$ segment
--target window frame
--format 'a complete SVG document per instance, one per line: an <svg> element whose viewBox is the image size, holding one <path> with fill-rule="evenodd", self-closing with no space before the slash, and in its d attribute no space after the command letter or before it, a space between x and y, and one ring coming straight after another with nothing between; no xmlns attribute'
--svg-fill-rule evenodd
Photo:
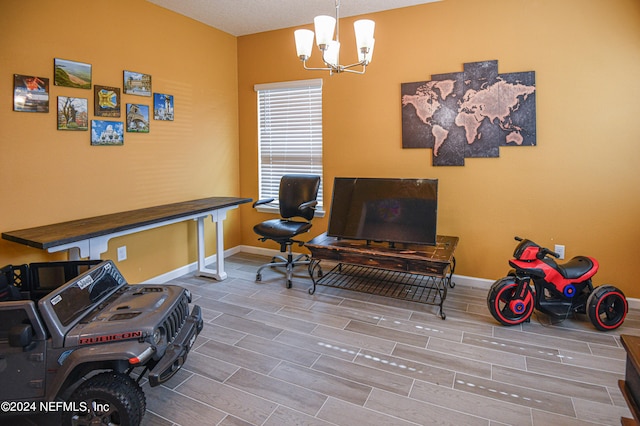
<svg viewBox="0 0 640 426"><path fill-rule="evenodd" d="M262 212L279 213L278 190L281 176L288 173L306 173L320 175L321 181L318 196L318 206L315 214L320 217L324 216L323 186L322 92L323 79L310 79L253 85L257 95L258 171L258 199L274 198L274 202L267 205L258 206L257 210ZM292 100L304 103L304 110L298 105L292 104ZM274 161L263 162L266 157L271 157ZM292 129L296 129L296 134L292 136ZM303 164L308 160L308 165ZM293 110L297 113L292 115Z"/></svg>

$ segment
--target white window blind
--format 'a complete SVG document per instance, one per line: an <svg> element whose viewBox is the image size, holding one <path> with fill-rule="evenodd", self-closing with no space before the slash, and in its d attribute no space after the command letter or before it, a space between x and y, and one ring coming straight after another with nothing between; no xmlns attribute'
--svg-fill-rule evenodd
<svg viewBox="0 0 640 426"><path fill-rule="evenodd" d="M291 173L301 173L321 175L321 184L318 196L318 211L322 210L322 101L322 79L314 79L270 84L259 84L254 86L258 96L259 194L259 199L272 198L278 201L279 184L282 176Z"/></svg>

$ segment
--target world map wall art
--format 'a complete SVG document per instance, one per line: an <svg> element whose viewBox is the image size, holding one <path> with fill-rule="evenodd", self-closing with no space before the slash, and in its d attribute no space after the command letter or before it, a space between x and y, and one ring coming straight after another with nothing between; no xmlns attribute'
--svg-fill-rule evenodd
<svg viewBox="0 0 640 426"><path fill-rule="evenodd" d="M402 148L432 148L432 166L463 166L466 158L499 158L499 146L536 146L535 71L498 74L498 60L490 61L465 63L463 72L432 75L430 81L425 81L401 84L402 107Z"/></svg>

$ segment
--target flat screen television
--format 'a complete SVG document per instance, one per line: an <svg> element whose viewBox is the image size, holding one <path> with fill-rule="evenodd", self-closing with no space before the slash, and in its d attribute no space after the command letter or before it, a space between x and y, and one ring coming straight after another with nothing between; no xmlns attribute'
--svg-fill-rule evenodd
<svg viewBox="0 0 640 426"><path fill-rule="evenodd" d="M336 177L334 181L333 193L327 235L338 238L381 242L436 245L437 205L438 179L361 178Z"/></svg>

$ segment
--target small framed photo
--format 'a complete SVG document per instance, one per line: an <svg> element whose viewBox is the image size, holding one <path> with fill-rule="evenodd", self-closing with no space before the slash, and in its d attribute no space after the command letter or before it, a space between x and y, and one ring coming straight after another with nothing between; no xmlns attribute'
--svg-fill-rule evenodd
<svg viewBox="0 0 640 426"><path fill-rule="evenodd" d="M145 133L149 133L149 105L131 104L126 104L126 131L129 132Z"/></svg>
<svg viewBox="0 0 640 426"><path fill-rule="evenodd" d="M96 146L119 145L124 145L124 124L120 122L101 120L91 120L91 145Z"/></svg>
<svg viewBox="0 0 640 426"><path fill-rule="evenodd" d="M57 123L57 129L61 130L84 131L88 131L88 100L84 98L79 98L62 96L58 96L57 112L58 116Z"/></svg>
<svg viewBox="0 0 640 426"><path fill-rule="evenodd" d="M20 112L34 112L49 113L49 78L14 74L14 87L13 110Z"/></svg>
<svg viewBox="0 0 640 426"><path fill-rule="evenodd" d="M123 86L124 90L124 94L128 94L135 95L151 97L151 90L151 75L129 71L124 70L124 82Z"/></svg>
<svg viewBox="0 0 640 426"><path fill-rule="evenodd" d="M54 58L54 85L61 86L86 89L91 89L92 81L92 66L89 64L56 58Z"/></svg>
<svg viewBox="0 0 640 426"><path fill-rule="evenodd" d="M120 117L121 111L120 88L106 86L94 85L94 115L101 117Z"/></svg>
<svg viewBox="0 0 640 426"><path fill-rule="evenodd" d="M154 120L174 121L174 99L173 95L164 94L158 93L154 93Z"/></svg>

